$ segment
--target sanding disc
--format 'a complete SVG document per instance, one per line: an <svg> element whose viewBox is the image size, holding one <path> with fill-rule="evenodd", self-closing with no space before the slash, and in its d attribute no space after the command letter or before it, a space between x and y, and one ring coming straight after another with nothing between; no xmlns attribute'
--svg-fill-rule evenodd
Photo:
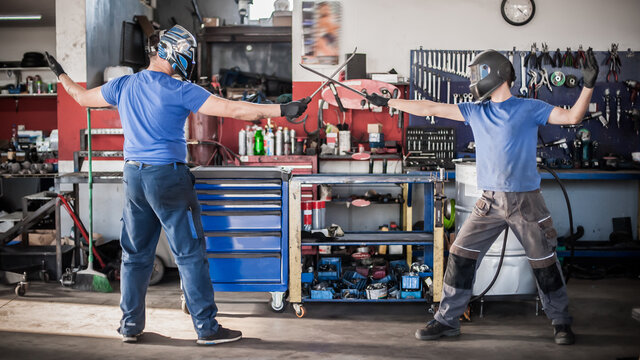
<svg viewBox="0 0 640 360"><path fill-rule="evenodd" d="M371 154L367 152L359 152L352 154L351 157L354 160L369 160L371 156Z"/></svg>
<svg viewBox="0 0 640 360"><path fill-rule="evenodd" d="M576 76L574 75L567 75L566 78L565 83L564 85L569 88L573 88L577 86L578 84L578 80Z"/></svg>
<svg viewBox="0 0 640 360"><path fill-rule="evenodd" d="M554 86L559 87L564 85L565 81L565 74L560 71L556 71L551 74L550 81Z"/></svg>

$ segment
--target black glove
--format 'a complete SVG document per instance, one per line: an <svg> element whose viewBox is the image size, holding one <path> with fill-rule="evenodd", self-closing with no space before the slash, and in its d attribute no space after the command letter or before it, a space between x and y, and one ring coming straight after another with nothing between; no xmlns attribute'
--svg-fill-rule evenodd
<svg viewBox="0 0 640 360"><path fill-rule="evenodd" d="M56 59L47 52L45 52L48 65L53 72L58 77L61 75L66 73Z"/></svg>
<svg viewBox="0 0 640 360"><path fill-rule="evenodd" d="M597 78L599 71L599 67L597 61L593 52L592 48L589 48L586 53L586 60L582 70L583 76L583 83L585 88L594 88Z"/></svg>
<svg viewBox="0 0 640 360"><path fill-rule="evenodd" d="M281 112L281 116L284 116L288 118L296 118L302 115L306 111L308 102L306 97L305 99L294 101L280 105Z"/></svg>
<svg viewBox="0 0 640 360"><path fill-rule="evenodd" d="M382 107L384 106L388 106L388 101L391 99L384 97L383 97L375 93L373 93L366 96L367 100L373 105Z"/></svg>

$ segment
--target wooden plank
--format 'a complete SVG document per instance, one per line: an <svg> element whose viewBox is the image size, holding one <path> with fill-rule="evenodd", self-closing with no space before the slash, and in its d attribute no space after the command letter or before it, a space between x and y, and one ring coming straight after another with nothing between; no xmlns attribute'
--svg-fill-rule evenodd
<svg viewBox="0 0 640 360"><path fill-rule="evenodd" d="M409 200L408 198L409 194L409 183L405 183L401 185L402 187L402 195L405 200L403 204L403 214L402 218L403 224L403 231L412 231L412 218L413 220L412 211L412 207L408 206ZM406 249L406 260L409 267L412 263L412 246L407 244Z"/></svg>
<svg viewBox="0 0 640 360"><path fill-rule="evenodd" d="M301 183L292 180L289 185L289 303L301 303Z"/></svg>
<svg viewBox="0 0 640 360"><path fill-rule="evenodd" d="M442 218L444 211L434 211L434 220L433 243L433 301L438 302L441 300L444 274L444 234L443 219L436 221L439 213ZM438 186L434 186L434 196ZM442 226L435 226L439 223Z"/></svg>

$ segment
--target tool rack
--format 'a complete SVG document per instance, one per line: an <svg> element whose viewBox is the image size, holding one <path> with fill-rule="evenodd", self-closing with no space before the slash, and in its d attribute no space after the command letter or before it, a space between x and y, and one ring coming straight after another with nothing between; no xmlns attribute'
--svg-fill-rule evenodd
<svg viewBox="0 0 640 360"><path fill-rule="evenodd" d="M289 299L297 316L302 317L306 314L303 303L313 301L336 302L382 302L427 301L427 299L392 299L380 300L358 299L328 299L322 300L303 298L302 291L301 247L303 244L316 246L323 245L339 246L344 245L407 245L407 263L411 264L412 246L422 245L433 249L433 262L432 266L433 290L432 299L434 303L440 301L442 289L444 270L444 235L443 220L444 192L444 171L439 174L433 173L385 175L381 174L359 175L324 175L293 176L290 181L289 190ZM359 232L347 233L343 236L331 241L321 242L309 242L302 238L301 219L301 187L307 184L343 184L352 185L369 184L373 185L390 184L401 184L403 191L404 202L402 213L403 231L393 232ZM414 189L419 183L425 186L425 232L412 231L413 207L411 200Z"/></svg>

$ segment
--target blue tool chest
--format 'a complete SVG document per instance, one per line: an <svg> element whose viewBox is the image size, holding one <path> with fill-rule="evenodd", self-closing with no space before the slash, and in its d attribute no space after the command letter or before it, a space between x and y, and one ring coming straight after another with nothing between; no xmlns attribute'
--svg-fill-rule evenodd
<svg viewBox="0 0 640 360"><path fill-rule="evenodd" d="M196 178L195 188L201 208L201 220L206 241L206 248L210 271L210 275L215 291L286 292L288 282L288 183L289 173L274 167L198 167L191 170ZM192 222L192 231L195 237L195 229Z"/></svg>

